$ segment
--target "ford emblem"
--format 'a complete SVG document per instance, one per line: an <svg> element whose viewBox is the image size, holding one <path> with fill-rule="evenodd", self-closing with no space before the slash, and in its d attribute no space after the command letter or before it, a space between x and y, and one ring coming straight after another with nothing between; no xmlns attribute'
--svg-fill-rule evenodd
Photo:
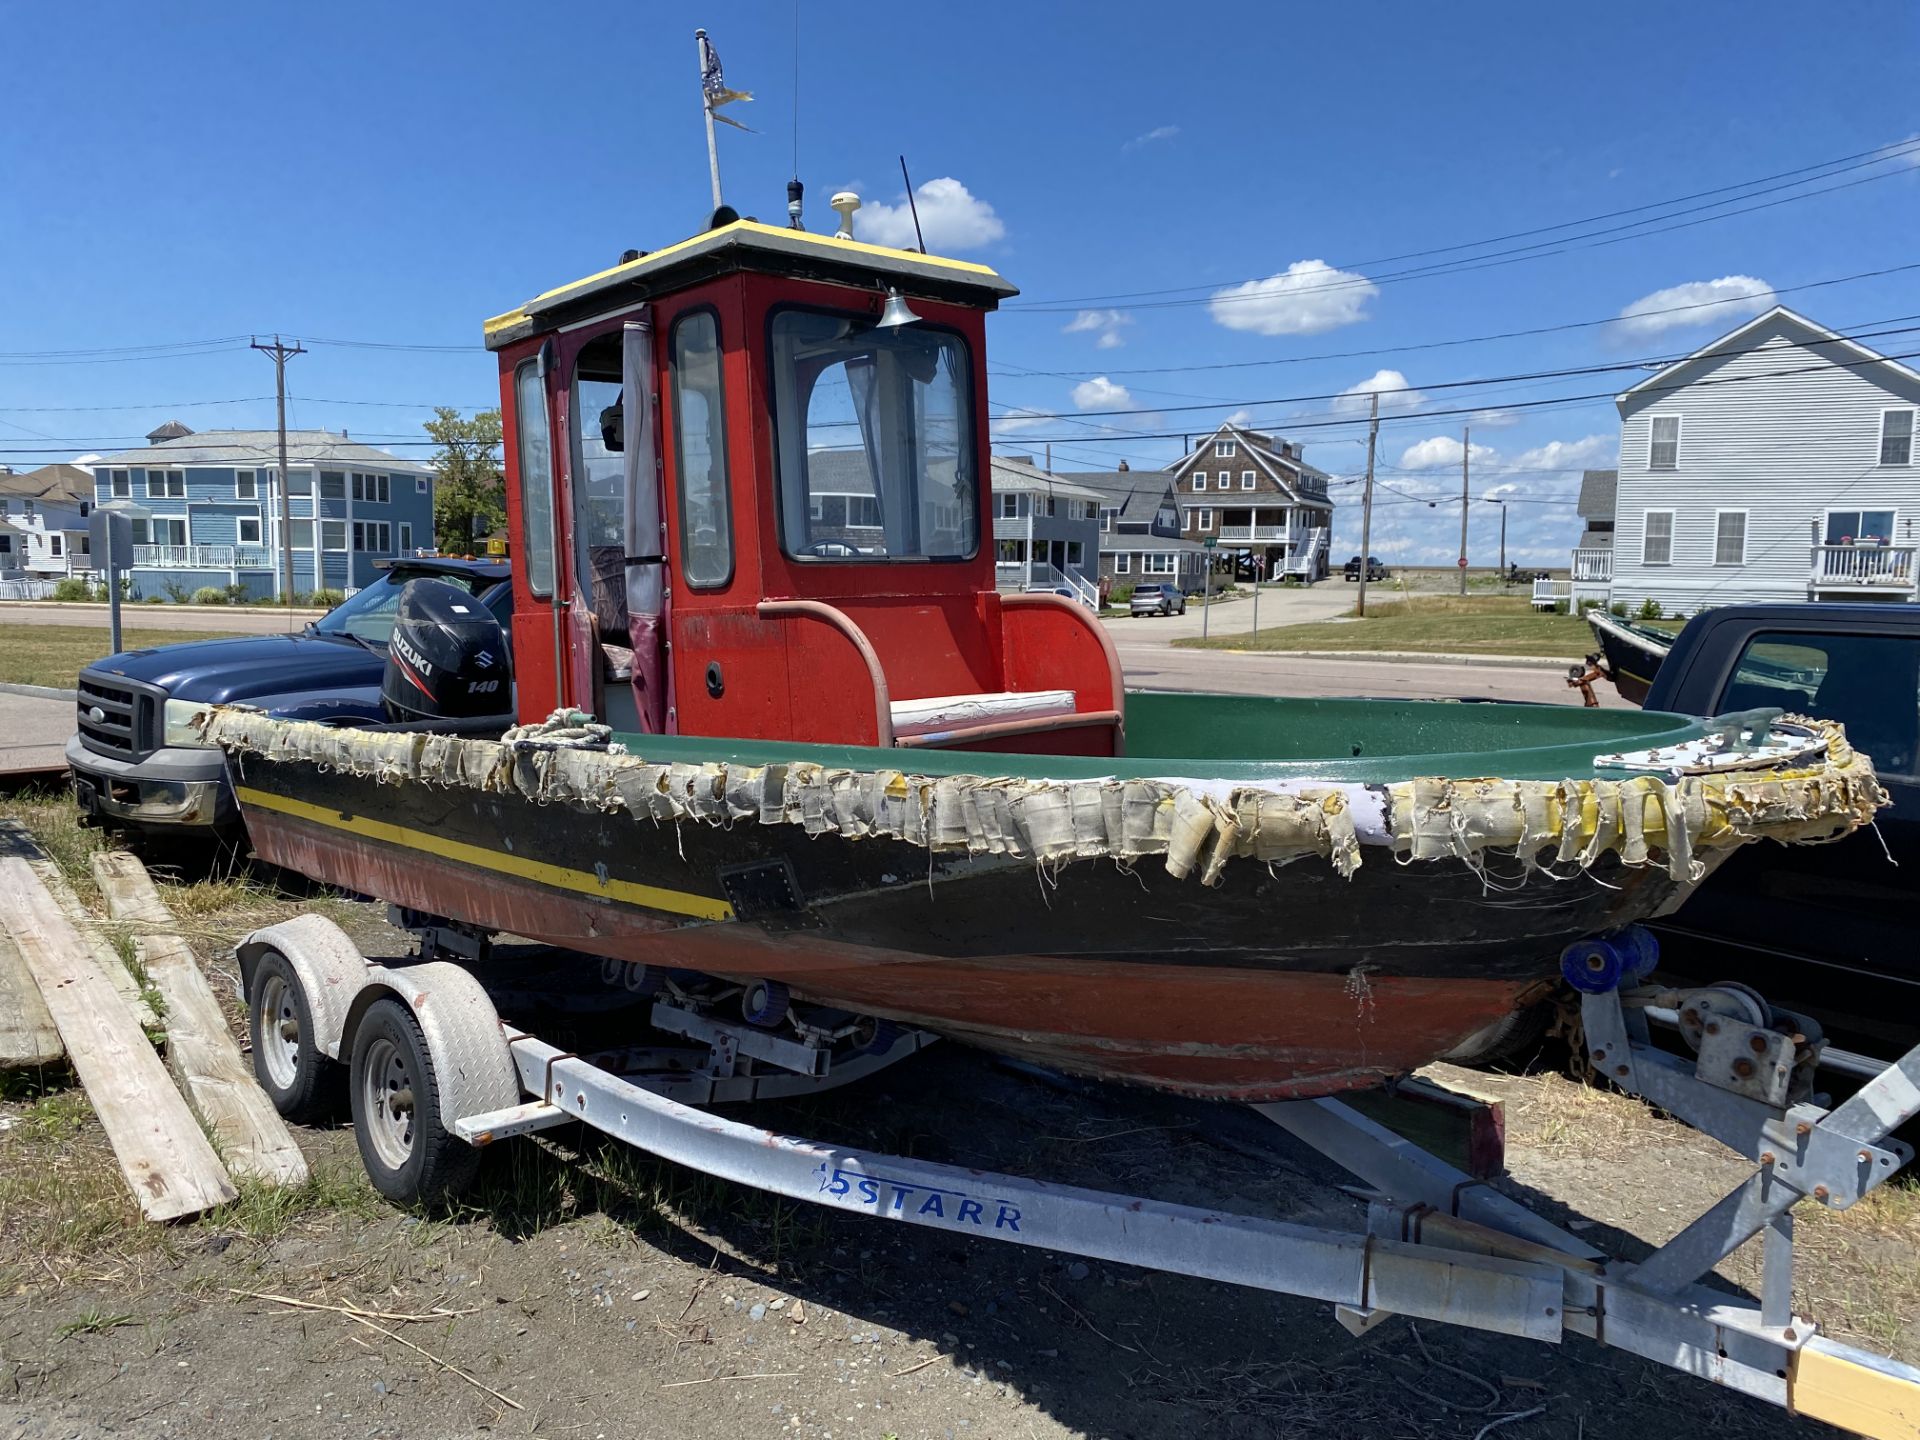
<svg viewBox="0 0 1920 1440"><path fill-rule="evenodd" d="M96 705L89 709L88 714L89 720L96 724L104 722L106 718L106 714L102 708Z"/></svg>

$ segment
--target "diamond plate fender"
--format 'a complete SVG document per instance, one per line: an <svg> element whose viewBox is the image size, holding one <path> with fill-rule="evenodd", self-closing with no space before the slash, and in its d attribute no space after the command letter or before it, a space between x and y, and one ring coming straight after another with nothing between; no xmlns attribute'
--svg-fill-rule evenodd
<svg viewBox="0 0 1920 1440"><path fill-rule="evenodd" d="M344 1027L355 1000L367 985L370 966L355 943L336 924L319 915L309 914L253 931L234 948L245 994L250 997L254 975L261 956L269 950L279 952L292 966L308 1005L314 1030L313 1043L323 1054L336 1059L342 1057Z"/></svg>
<svg viewBox="0 0 1920 1440"><path fill-rule="evenodd" d="M438 1088L443 1125L452 1133L460 1119L516 1106L523 1099L518 1073L493 1003L481 983L462 967L442 960L397 967L365 965L363 987L353 999L340 1040L344 1052L350 1052L355 1029L371 1003L390 993L406 1006L422 1029Z"/></svg>

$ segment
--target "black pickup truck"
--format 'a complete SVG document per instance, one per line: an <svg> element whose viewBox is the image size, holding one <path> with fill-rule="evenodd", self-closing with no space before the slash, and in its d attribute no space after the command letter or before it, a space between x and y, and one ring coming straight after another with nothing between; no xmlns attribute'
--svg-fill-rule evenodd
<svg viewBox="0 0 1920 1440"><path fill-rule="evenodd" d="M1646 709L1712 715L1769 707L1841 721L1855 747L1869 755L1892 801L1873 826L1838 844L1794 847L1760 843L1738 851L1673 915L1653 923L1662 942L1661 977L1674 983L1736 981L1752 986L1774 1003L1815 1017L1840 1044L1878 1056L1898 1056L1920 1035L1920 760L1920 604L1817 604L1725 606L1689 621L1657 673L1645 703Z"/></svg>

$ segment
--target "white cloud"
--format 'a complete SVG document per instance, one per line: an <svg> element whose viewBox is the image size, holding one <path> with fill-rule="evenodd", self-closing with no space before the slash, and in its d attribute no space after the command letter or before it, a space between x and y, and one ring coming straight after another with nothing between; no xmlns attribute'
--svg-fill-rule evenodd
<svg viewBox="0 0 1920 1440"><path fill-rule="evenodd" d="M1123 153L1134 151L1148 145L1173 139L1180 134L1180 127L1176 125L1161 125L1131 139L1122 146Z"/></svg>
<svg viewBox="0 0 1920 1440"><path fill-rule="evenodd" d="M1668 331L1711 323L1722 324L1760 314L1776 302L1775 292L1767 282L1751 276L1732 275L1713 280L1690 282L1652 292L1622 309L1612 328L1616 336L1638 340L1660 335Z"/></svg>
<svg viewBox="0 0 1920 1440"><path fill-rule="evenodd" d="M1920 168L1920 147L1920 133L1915 133L1882 148L1881 159L1896 159L1909 168Z"/></svg>
<svg viewBox="0 0 1920 1440"><path fill-rule="evenodd" d="M1225 418L1224 424L1243 427L1251 426L1254 417L1250 409L1242 408L1234 411Z"/></svg>
<svg viewBox="0 0 1920 1440"><path fill-rule="evenodd" d="M1049 422L1051 416L1014 407L1006 413L991 420L990 429L993 434L1009 434L1043 425Z"/></svg>
<svg viewBox="0 0 1920 1440"><path fill-rule="evenodd" d="M1411 386L1402 372L1382 368L1372 376L1346 389L1333 403L1334 412L1370 414L1372 395L1380 394L1380 413L1415 409L1428 398Z"/></svg>
<svg viewBox="0 0 1920 1440"><path fill-rule="evenodd" d="M1520 417L1515 411L1499 409L1487 409L1474 412L1467 420L1471 426L1484 429L1496 429L1509 428L1519 423Z"/></svg>
<svg viewBox="0 0 1920 1440"><path fill-rule="evenodd" d="M1098 333L1097 348L1105 349L1120 348L1125 342L1120 332L1123 327L1134 323L1132 316L1115 309L1080 310L1063 329L1063 333Z"/></svg>
<svg viewBox="0 0 1920 1440"><path fill-rule="evenodd" d="M930 252L943 254L981 247L1003 239L1007 230L989 203L973 195L963 183L949 176L926 181L915 190L920 225ZM891 248L912 249L917 247L913 211L903 193L897 203L867 202L855 216L855 236L862 241Z"/></svg>
<svg viewBox="0 0 1920 1440"><path fill-rule="evenodd" d="M1131 407L1133 398L1124 386L1110 381L1106 376L1098 376L1074 386L1071 393L1074 404L1082 410L1107 410Z"/></svg>
<svg viewBox="0 0 1920 1440"><path fill-rule="evenodd" d="M1209 303L1214 320L1225 328L1269 335L1311 335L1366 320L1366 303L1378 293L1378 287L1358 273L1337 270L1318 258L1293 262L1284 272L1217 291Z"/></svg>
<svg viewBox="0 0 1920 1440"><path fill-rule="evenodd" d="M1459 467L1462 456L1462 443L1458 438L1448 435L1435 435L1415 443L1404 450L1399 461L1399 467L1406 470L1426 470ZM1471 448L1471 461L1475 466L1497 460L1497 452L1491 447L1474 444Z"/></svg>
<svg viewBox="0 0 1920 1440"><path fill-rule="evenodd" d="M1502 467L1516 471L1570 471L1616 466L1618 459L1618 435L1596 435L1569 442L1555 441L1522 452Z"/></svg>

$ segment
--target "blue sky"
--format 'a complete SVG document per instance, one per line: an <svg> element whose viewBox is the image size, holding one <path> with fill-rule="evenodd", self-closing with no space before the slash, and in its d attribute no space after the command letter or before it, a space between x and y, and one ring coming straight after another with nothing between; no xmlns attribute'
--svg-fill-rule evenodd
<svg viewBox="0 0 1920 1440"><path fill-rule="evenodd" d="M1307 459L1344 478L1364 461L1355 401L1303 400L1367 384L1415 389L1386 406L1376 550L1411 563L1452 557L1459 514L1423 503L1458 486L1458 408L1475 407L1475 494L1511 486L1510 553L1543 563L1561 556L1576 532L1569 502L1580 465L1611 463L1618 423L1608 400L1513 411L1512 403L1624 389L1635 372L1434 392L1444 382L1679 354L1778 298L1840 330L1920 313L1920 270L1809 290L1789 288L1916 261L1920 168L1906 155L1744 202L1841 189L1706 223L1536 258L1397 279L1397 272L1508 247L1390 258L1673 199L1913 139L1920 14L1910 3L1333 7L1102 5L879 6L801 1L798 147L813 228L829 228L828 194L849 185L867 197L862 236L900 235L898 153L911 164L932 246L992 263L1024 291L989 327L1001 448L1053 452L1056 469L1166 464L1190 431L1238 411L1307 442ZM374 438L417 437L424 406L495 404L496 372L478 343L480 321L544 288L698 229L708 205L692 29L710 29L733 85L759 97L728 111L761 133L721 133L727 199L743 212L779 219L794 155L795 8L772 4L107 5L9 7L7 139L0 157L0 451L15 468L121 445L174 415L198 429L271 424L271 368L243 337L278 330L311 346L289 369L294 421ZM1726 306L1470 346L1405 348L1713 299ZM1474 560L1493 560L1497 508L1475 503ZM1358 548L1358 503L1342 503L1335 549ZM123 348L219 340L193 352L128 358Z"/></svg>

